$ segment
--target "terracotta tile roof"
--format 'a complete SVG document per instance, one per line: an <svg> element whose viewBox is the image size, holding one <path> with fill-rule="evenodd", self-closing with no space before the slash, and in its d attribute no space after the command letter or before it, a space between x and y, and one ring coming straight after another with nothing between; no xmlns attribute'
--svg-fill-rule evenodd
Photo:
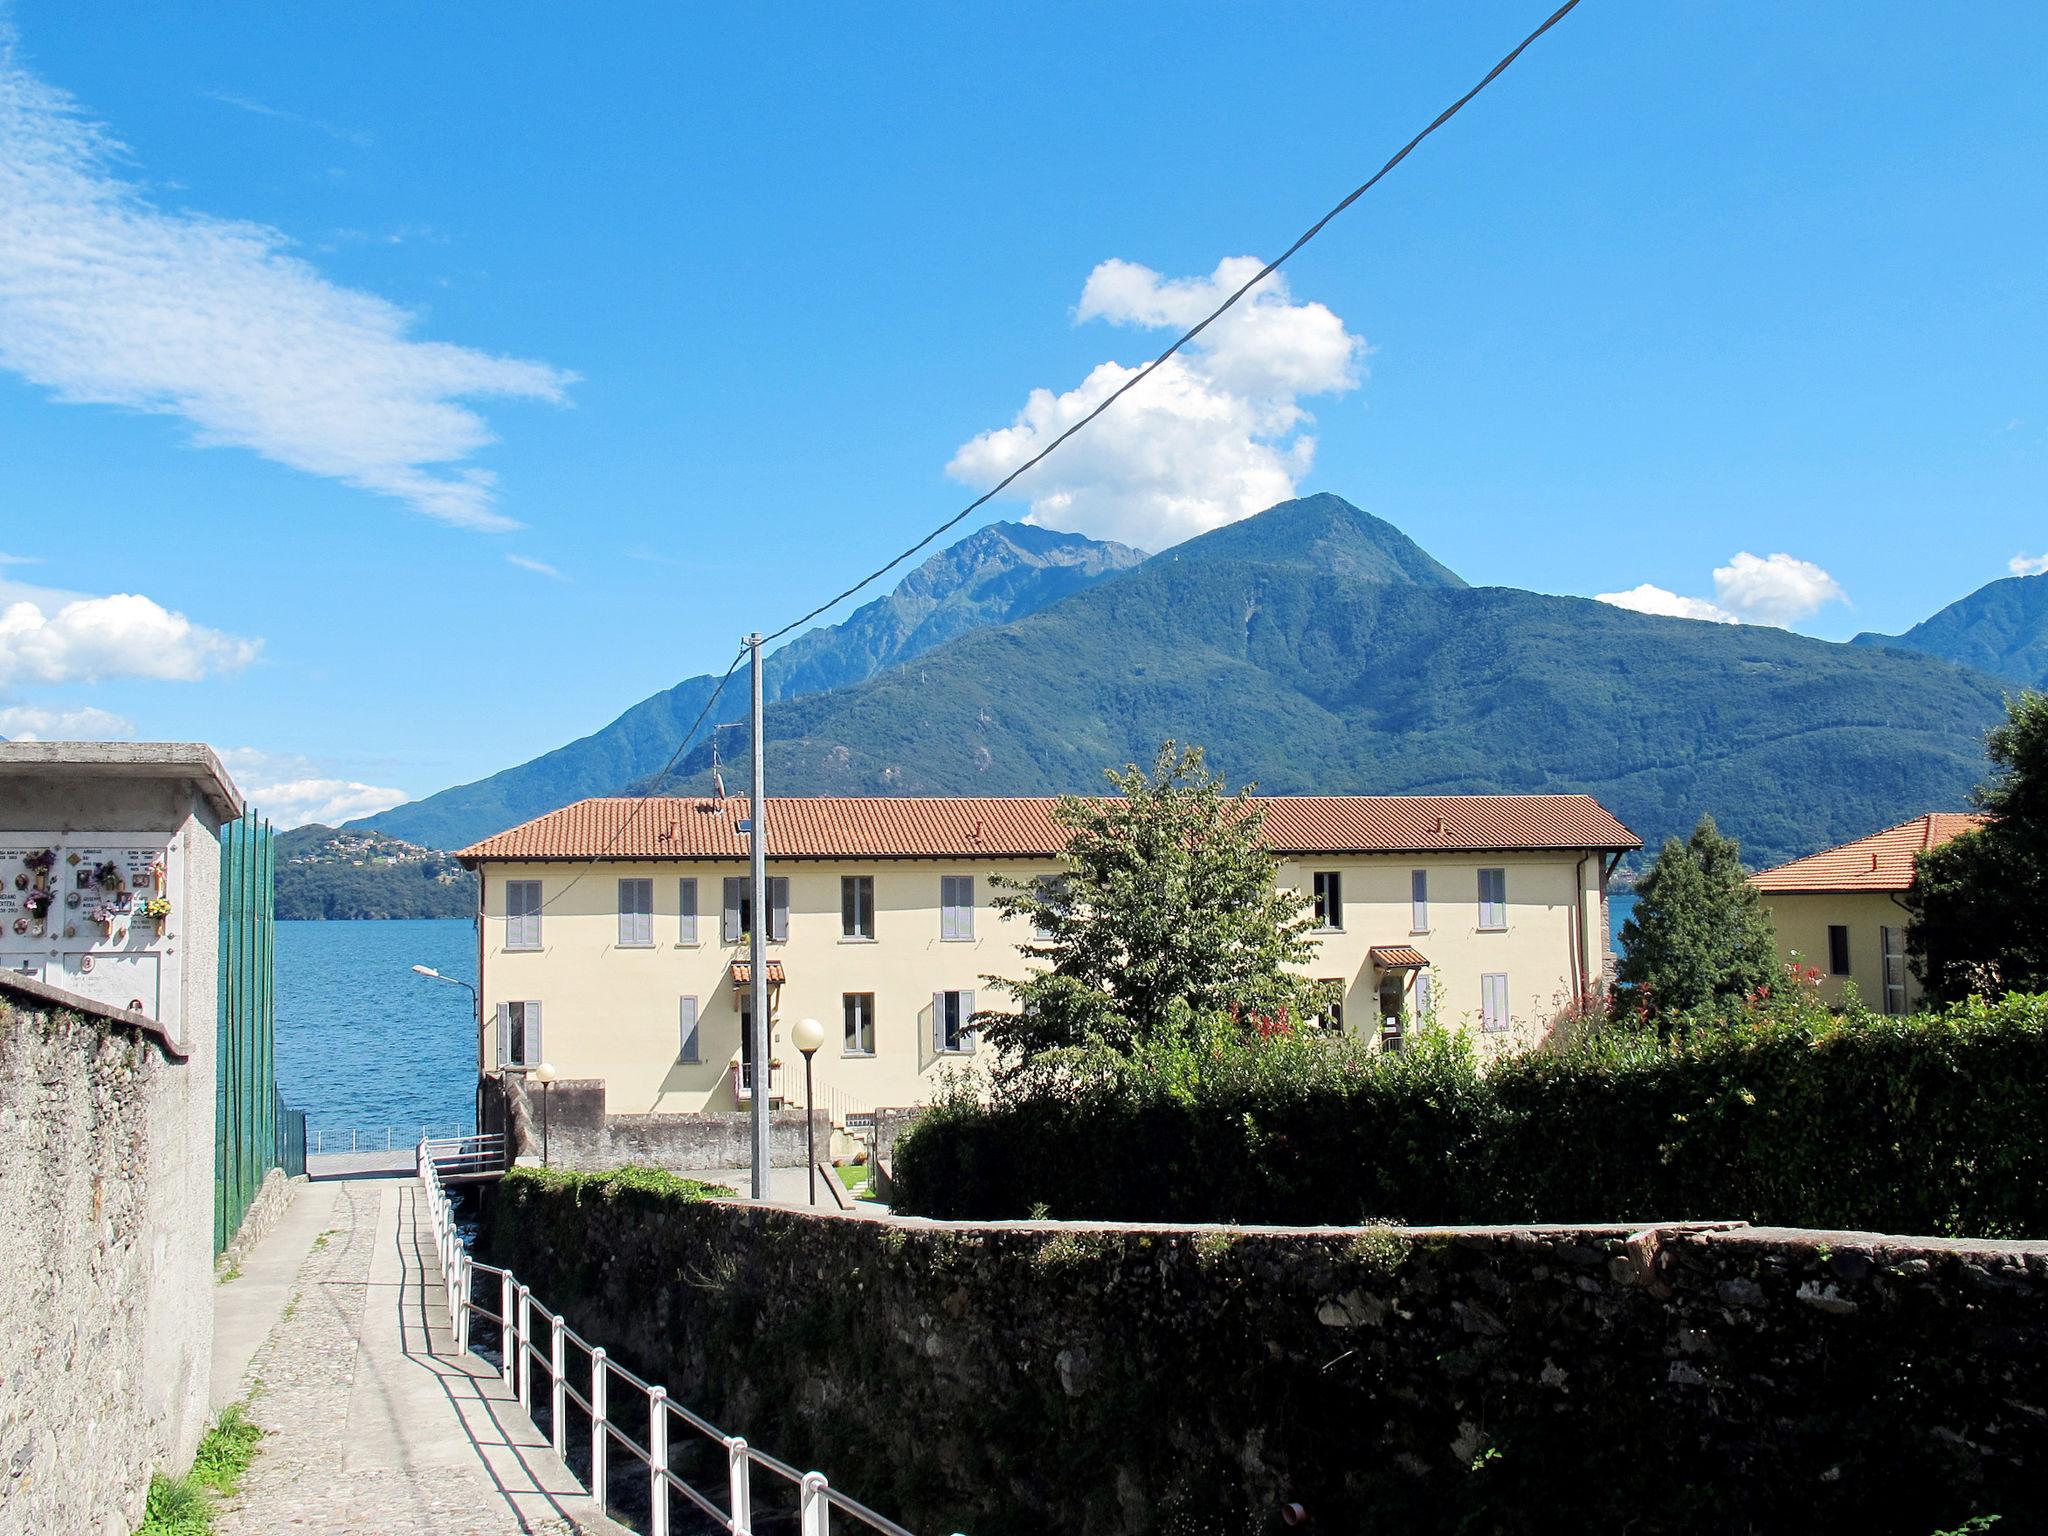
<svg viewBox="0 0 2048 1536"><path fill-rule="evenodd" d="M1590 795L1503 796L1326 796L1262 797L1268 845L1278 854L1575 849L1621 851L1640 847L1640 840ZM823 797L770 799L766 805L771 859L1049 857L1063 849L1067 836L1055 820L1053 798L943 798ZM586 799L474 844L455 855L467 866L487 861L746 859L746 801L664 797Z"/></svg>
<svg viewBox="0 0 2048 1536"><path fill-rule="evenodd" d="M1429 963L1419 950L1407 945L1388 945L1384 946L1372 946L1369 950L1369 957L1373 965L1382 970L1413 969L1425 969Z"/></svg>
<svg viewBox="0 0 2048 1536"><path fill-rule="evenodd" d="M751 961L736 961L731 962L730 971L731 980L735 987L743 988L750 985ZM771 959L766 962L768 984L772 987L785 985L783 961Z"/></svg>
<svg viewBox="0 0 2048 1536"><path fill-rule="evenodd" d="M1984 817L1967 813L1929 813L1874 834L1753 874L1750 884L1765 892L1905 891L1913 885L1915 856L1983 825Z"/></svg>

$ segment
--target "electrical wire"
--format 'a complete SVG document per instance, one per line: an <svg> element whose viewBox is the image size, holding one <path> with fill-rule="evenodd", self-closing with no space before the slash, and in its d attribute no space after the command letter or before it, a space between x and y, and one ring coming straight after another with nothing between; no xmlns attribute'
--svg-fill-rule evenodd
<svg viewBox="0 0 2048 1536"><path fill-rule="evenodd" d="M938 539L1039 464L1177 354L1245 296L1289 260L1508 69L1520 55L1576 8L1580 0L1568 0L1490 69L1485 76L1406 143L1373 174L1316 221L1275 258L1143 368L1023 464L911 546L846 589L763 638L764 645L784 637L859 592Z"/></svg>

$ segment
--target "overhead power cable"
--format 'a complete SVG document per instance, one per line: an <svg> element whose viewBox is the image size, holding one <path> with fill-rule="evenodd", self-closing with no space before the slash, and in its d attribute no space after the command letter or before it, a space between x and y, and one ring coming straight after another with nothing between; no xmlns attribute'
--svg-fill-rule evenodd
<svg viewBox="0 0 2048 1536"><path fill-rule="evenodd" d="M1145 366L1023 464L899 554L837 594L762 639L764 644L780 639L853 596L937 540L1039 464L1167 362L1318 235L1331 222L1365 194L1508 69L1522 53L1575 9L1580 0L1568 0L1494 65L1478 83L1442 111L1365 180L1303 232L1287 248Z"/></svg>

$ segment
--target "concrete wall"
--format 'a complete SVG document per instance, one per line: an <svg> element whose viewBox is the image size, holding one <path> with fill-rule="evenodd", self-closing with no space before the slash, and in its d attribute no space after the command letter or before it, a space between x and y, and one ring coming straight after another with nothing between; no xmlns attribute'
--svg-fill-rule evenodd
<svg viewBox="0 0 2048 1536"><path fill-rule="evenodd" d="M1838 1006L1853 989L1866 1005L1883 1012L1886 1004L1882 968L1883 929L1893 929L1902 951L1909 914L1885 892L1850 892L1846 893L1765 893L1763 900L1775 926L1781 961L1788 961L1795 952L1803 964L1821 971L1820 994L1823 1001ZM1849 928L1849 973L1831 974L1828 926L1838 924ZM1919 1007L1923 991L1908 962L1904 968L1906 1013Z"/></svg>
<svg viewBox="0 0 2048 1536"><path fill-rule="evenodd" d="M1486 1533L1931 1532L1997 1513L2011 1531L2048 1529L2048 1247L1774 1230L1478 1229L1455 1231L952 1225L616 1194L588 1202L514 1178L499 1188L486 1220L489 1251L588 1336L732 1433L807 1467L915 1529L1012 1533L1280 1532L1282 1505L1299 1502L1316 1532Z"/></svg>
<svg viewBox="0 0 2048 1536"><path fill-rule="evenodd" d="M153 1465L186 1466L205 1425L212 1333L212 1079L207 1068L176 1062L134 1029L63 1012L27 1011L0 1001L0 1319L0 1533L127 1533L137 1525Z"/></svg>
<svg viewBox="0 0 2048 1536"><path fill-rule="evenodd" d="M516 1075L509 1078L508 1102L514 1155L545 1156L550 1167L599 1172L634 1163L681 1172L751 1168L751 1115L736 1112L608 1114L606 1085L601 1079L561 1080L545 1091ZM770 1166L803 1167L808 1159L803 1110L776 1110L770 1114ZM822 1161L832 1149L832 1124L822 1108L815 1115L815 1148Z"/></svg>
<svg viewBox="0 0 2048 1536"><path fill-rule="evenodd" d="M482 978L486 1020L502 1001L538 1001L542 1004L543 1054L563 1076L606 1081L613 1114L734 1110L741 1013L729 969L747 950L720 940L723 879L746 874L744 863L679 861L488 865L482 869ZM825 1023L827 1044L815 1060L818 1099L841 1124L848 1113L927 1101L942 1071L974 1058L933 1051L932 994L974 988L982 1006L1004 1006L982 977L1023 975L1028 928L993 911L991 873L1023 878L1054 870L1051 861L846 860L772 864L772 873L790 879L789 938L768 948L788 977L776 1001L774 1057L782 1062L779 1087L792 1104L801 1094L801 1060L787 1042L790 1023L809 1015ZM1343 982L1347 1027L1377 1034L1379 977L1367 954L1374 945L1413 945L1431 960L1438 1022L1472 1029L1485 1048L1532 1044L1589 979L1597 983L1608 955L1598 856L1529 853L1485 855L1353 856L1282 862L1280 884L1307 893L1318 870L1338 870L1344 879L1344 926L1317 936L1318 955L1302 971ZM545 903L539 950L506 950L505 883L538 879ZM617 881L651 879L655 901L653 947L621 949L617 942ZM939 882L947 873L975 876L977 908L971 941L940 938ZM840 879L849 874L873 876L877 938L847 941L841 933ZM843 995L863 992L876 997L875 1053L858 1056L843 1049ZM1514 1026L1505 1033L1477 1036L1482 974L1508 975ZM1478 870L1507 869L1508 925L1501 931L1479 927ZM698 1000L698 1058L681 1060L680 1008L684 996ZM1410 875L1427 869L1431 897L1426 928L1411 925ZM688 940L679 913L679 879L696 880L698 917ZM486 1030L487 1058L496 1060L495 1024Z"/></svg>

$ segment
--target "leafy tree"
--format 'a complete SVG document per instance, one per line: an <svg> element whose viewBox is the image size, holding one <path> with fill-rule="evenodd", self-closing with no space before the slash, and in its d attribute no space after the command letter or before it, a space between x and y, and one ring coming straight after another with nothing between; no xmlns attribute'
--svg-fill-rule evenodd
<svg viewBox="0 0 2048 1536"><path fill-rule="evenodd" d="M1193 1019L1225 1012L1268 1019L1301 1017L1310 1003L1308 984L1283 968L1313 954L1306 898L1277 888L1274 864L1261 839L1263 816L1246 787L1233 795L1206 769L1201 747L1164 743L1149 774L1135 765L1107 775L1119 793L1097 801L1063 796L1054 814L1071 835L1057 876L1026 880L995 877L997 909L1030 922L1038 936L1024 951L1043 965L1022 980L988 979L1017 1000L1018 1012L983 1016L985 1037L1022 1064L1051 1050L1100 1045L1121 1052L1187 1029Z"/></svg>
<svg viewBox="0 0 2048 1536"><path fill-rule="evenodd" d="M1720 834L1711 816L1703 814L1688 840L1668 838L1653 865L1638 884L1636 905L1621 934L1625 952L1616 974L1626 1003L1663 1015L1695 1011L1753 994L1771 982L1777 966L1775 933L1757 891L1748 882L1737 842Z"/></svg>
<svg viewBox="0 0 2048 1536"><path fill-rule="evenodd" d="M1955 1001L1972 994L1988 996L2048 990L2048 696L2029 691L2007 702L2007 719L1988 734L1986 744L1993 771L1972 796L1987 820L1983 827L1918 856L1915 882L1905 899L1909 912L1907 953L1928 995L1939 1002Z"/></svg>

